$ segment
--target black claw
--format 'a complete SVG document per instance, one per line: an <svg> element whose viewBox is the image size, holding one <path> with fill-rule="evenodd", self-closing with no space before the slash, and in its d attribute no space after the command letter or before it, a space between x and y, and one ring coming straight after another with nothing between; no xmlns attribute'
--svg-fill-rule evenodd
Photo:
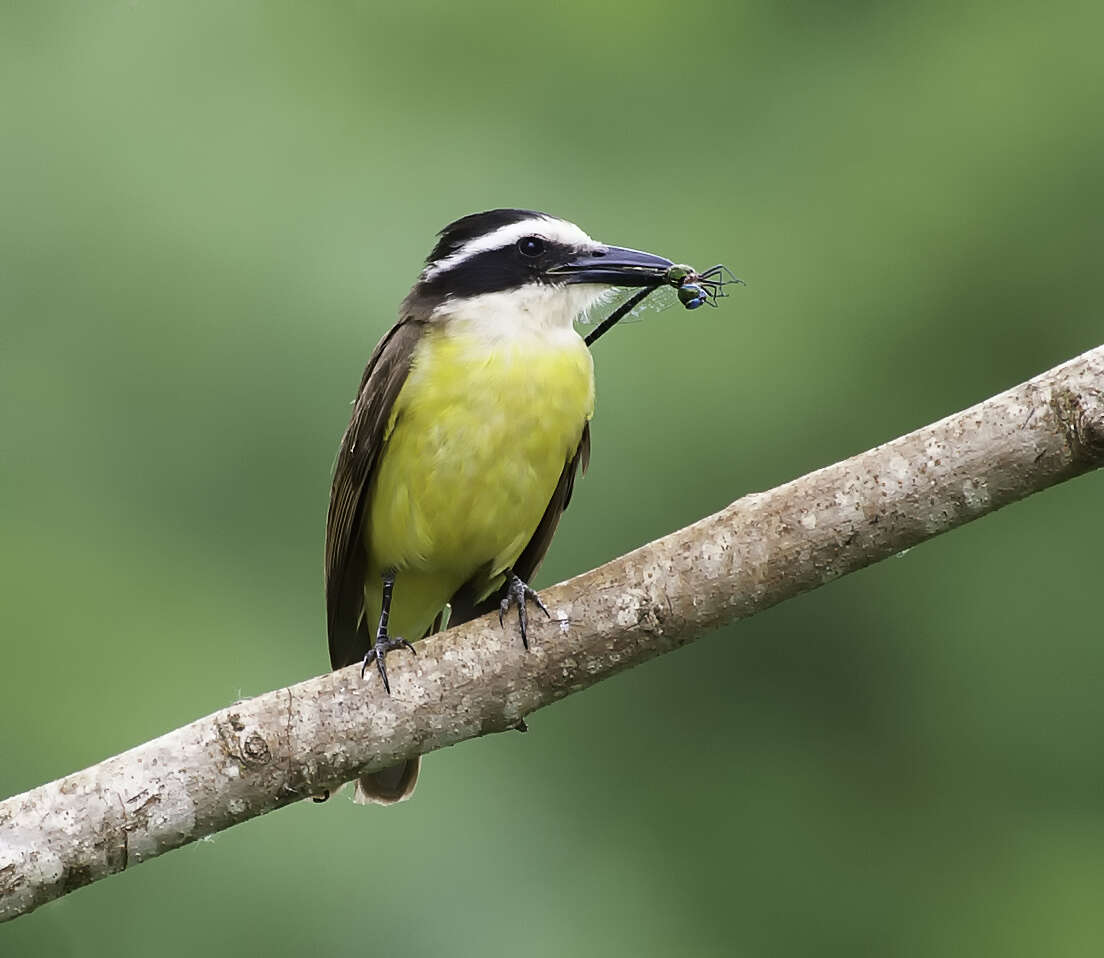
<svg viewBox="0 0 1104 958"><path fill-rule="evenodd" d="M524 648L528 651L529 647L527 632L528 623L527 612L527 601L531 600L545 613L546 617L551 618L550 613L536 591L531 588L516 575L509 573L505 596L500 603L499 613L500 625L504 625L504 617L512 604L516 604L518 609L520 632Z"/></svg>
<svg viewBox="0 0 1104 958"><path fill-rule="evenodd" d="M387 695L391 693L385 662L385 657L388 652L401 648L407 649L416 655L416 650L408 641L400 637L392 639L384 633L377 636L375 644L365 655L362 665L362 679L363 679L369 664L375 661Z"/></svg>

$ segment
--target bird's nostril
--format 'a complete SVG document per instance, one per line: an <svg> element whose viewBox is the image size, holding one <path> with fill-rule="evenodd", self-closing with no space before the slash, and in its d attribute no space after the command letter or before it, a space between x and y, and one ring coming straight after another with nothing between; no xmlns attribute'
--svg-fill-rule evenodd
<svg viewBox="0 0 1104 958"><path fill-rule="evenodd" d="M604 249L593 250L592 255L595 257L604 257L608 251Z"/></svg>

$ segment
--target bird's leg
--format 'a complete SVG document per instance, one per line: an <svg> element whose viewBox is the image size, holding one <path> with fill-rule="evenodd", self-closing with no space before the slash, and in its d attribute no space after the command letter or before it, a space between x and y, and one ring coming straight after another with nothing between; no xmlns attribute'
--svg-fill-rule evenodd
<svg viewBox="0 0 1104 958"><path fill-rule="evenodd" d="M383 573L383 585L381 611L374 647L368 650L362 663L362 679L369 664L375 659L385 690L390 695L390 688L385 663L386 653L398 648L405 648L416 654L414 647L402 637L391 638L388 632L389 617L395 578L394 570Z"/></svg>
<svg viewBox="0 0 1104 958"><path fill-rule="evenodd" d="M546 617L551 618L550 613L536 592L511 571L507 575L505 594L500 604L500 625L504 624L504 618L512 604L516 604L518 608L520 631L524 649L529 650L527 631L527 600L531 600L545 613Z"/></svg>

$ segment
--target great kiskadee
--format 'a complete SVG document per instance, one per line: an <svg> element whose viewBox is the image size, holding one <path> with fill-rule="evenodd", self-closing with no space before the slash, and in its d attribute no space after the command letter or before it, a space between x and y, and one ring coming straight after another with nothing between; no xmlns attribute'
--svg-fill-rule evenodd
<svg viewBox="0 0 1104 958"><path fill-rule="evenodd" d="M389 693L386 654L436 630L447 603L452 624L517 605L522 643L527 645L527 600L545 609L530 585L571 496L576 472L587 467L595 390L592 357L573 324L619 288L662 285L672 262L653 254L599 243L571 222L530 210L500 209L467 216L444 227L414 286L400 306L398 322L384 335L369 359L339 451L328 510L325 562L329 644L332 667L374 662ZM356 801L389 804L410 797L418 778L419 759L361 777L356 786Z"/></svg>

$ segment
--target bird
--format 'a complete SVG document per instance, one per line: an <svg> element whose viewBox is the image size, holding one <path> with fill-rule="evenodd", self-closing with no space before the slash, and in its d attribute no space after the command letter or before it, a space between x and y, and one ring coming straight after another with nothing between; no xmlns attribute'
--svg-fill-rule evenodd
<svg viewBox="0 0 1104 958"><path fill-rule="evenodd" d="M528 650L528 603L549 614L530 584L549 547L561 515L571 500L576 474L588 468L595 389L592 355L575 324L623 287L654 287L663 283L672 261L648 252L598 242L569 220L532 210L505 208L469 214L444 227L398 312L398 320L376 345L364 370L334 468L326 525L325 586L330 660L334 669L361 662L361 677L368 680L373 662L386 694L392 691L387 656L440 629L446 609L450 626L498 609L500 620L516 606L521 643ZM358 778L353 799L359 803L392 804L410 798L419 777L420 757Z"/></svg>

